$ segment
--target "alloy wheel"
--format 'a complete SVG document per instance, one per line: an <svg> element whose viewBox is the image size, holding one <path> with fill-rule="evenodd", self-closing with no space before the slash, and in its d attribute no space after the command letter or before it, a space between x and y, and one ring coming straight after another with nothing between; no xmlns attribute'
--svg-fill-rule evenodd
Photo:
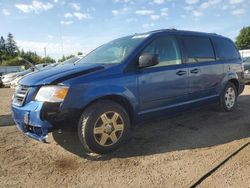
<svg viewBox="0 0 250 188"><path fill-rule="evenodd" d="M231 107L232 109L235 103L236 97L235 91L232 87L228 87L228 88L225 93L225 104L226 106L230 111Z"/></svg>
<svg viewBox="0 0 250 188"><path fill-rule="evenodd" d="M120 114L116 112L112 111L110 111L102 114L97 120L95 124L94 129L93 131L95 140L99 145L104 146L110 146L115 144L121 137L123 133L124 129L124 122Z"/></svg>

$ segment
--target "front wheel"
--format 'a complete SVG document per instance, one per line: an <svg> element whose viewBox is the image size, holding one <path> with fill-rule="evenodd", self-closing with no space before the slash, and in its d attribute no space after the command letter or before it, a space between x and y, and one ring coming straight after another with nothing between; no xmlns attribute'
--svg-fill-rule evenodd
<svg viewBox="0 0 250 188"><path fill-rule="evenodd" d="M238 94L236 88L234 84L230 82L228 82L223 91L221 94L220 99L220 105L222 110L228 112L232 111L236 108L237 104L237 100Z"/></svg>
<svg viewBox="0 0 250 188"><path fill-rule="evenodd" d="M108 153L113 151L120 147L126 138L130 129L130 124L129 117L125 109L120 105L112 101L108 100L103 100L95 103L88 107L83 113L78 124L78 135L80 140L84 147L87 151L102 154Z"/></svg>

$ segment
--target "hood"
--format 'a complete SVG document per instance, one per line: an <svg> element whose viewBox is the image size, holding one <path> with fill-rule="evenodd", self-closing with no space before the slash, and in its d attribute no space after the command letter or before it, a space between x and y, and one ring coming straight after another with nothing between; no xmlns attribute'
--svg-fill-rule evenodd
<svg viewBox="0 0 250 188"><path fill-rule="evenodd" d="M29 86L34 86L52 84L56 84L74 77L86 74L100 70L104 68L104 67L97 64L78 63L76 64L69 64L61 65L54 67L42 71L36 72L33 73L23 77L20 81L19 84Z"/></svg>

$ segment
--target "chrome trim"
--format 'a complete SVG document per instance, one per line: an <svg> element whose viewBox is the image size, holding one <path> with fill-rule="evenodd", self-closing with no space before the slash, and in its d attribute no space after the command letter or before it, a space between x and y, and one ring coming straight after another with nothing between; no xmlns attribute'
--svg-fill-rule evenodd
<svg viewBox="0 0 250 188"><path fill-rule="evenodd" d="M13 99L12 104L16 105L17 106L23 106L24 103L26 98L29 91L29 88L25 86L21 86L19 85L16 89L14 95L13 94Z"/></svg>

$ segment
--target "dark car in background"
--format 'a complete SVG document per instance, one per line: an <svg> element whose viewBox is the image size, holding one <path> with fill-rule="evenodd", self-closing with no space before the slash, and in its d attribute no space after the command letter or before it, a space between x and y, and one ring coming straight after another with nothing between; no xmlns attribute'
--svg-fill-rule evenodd
<svg viewBox="0 0 250 188"><path fill-rule="evenodd" d="M18 129L28 136L40 141L45 141L49 132L54 130L67 121L66 126L78 126L78 135L83 147L88 151L102 154L110 152L120 147L126 138L130 130L137 122L166 116L187 109L211 103L219 103L220 109L227 112L235 110L237 103L237 98L244 88L244 72L240 55L232 41L225 37L215 34L174 30L159 30L146 33L133 35L117 39L103 45L90 53L77 63L66 64L29 75L21 79L13 97L12 108L13 117Z"/></svg>
<svg viewBox="0 0 250 188"><path fill-rule="evenodd" d="M0 88L4 86L2 80L2 73L0 73Z"/></svg>
<svg viewBox="0 0 250 188"><path fill-rule="evenodd" d="M243 61L244 69L244 73L245 83L248 83L246 84L250 83L250 57L246 57L248 58L244 58Z"/></svg>

